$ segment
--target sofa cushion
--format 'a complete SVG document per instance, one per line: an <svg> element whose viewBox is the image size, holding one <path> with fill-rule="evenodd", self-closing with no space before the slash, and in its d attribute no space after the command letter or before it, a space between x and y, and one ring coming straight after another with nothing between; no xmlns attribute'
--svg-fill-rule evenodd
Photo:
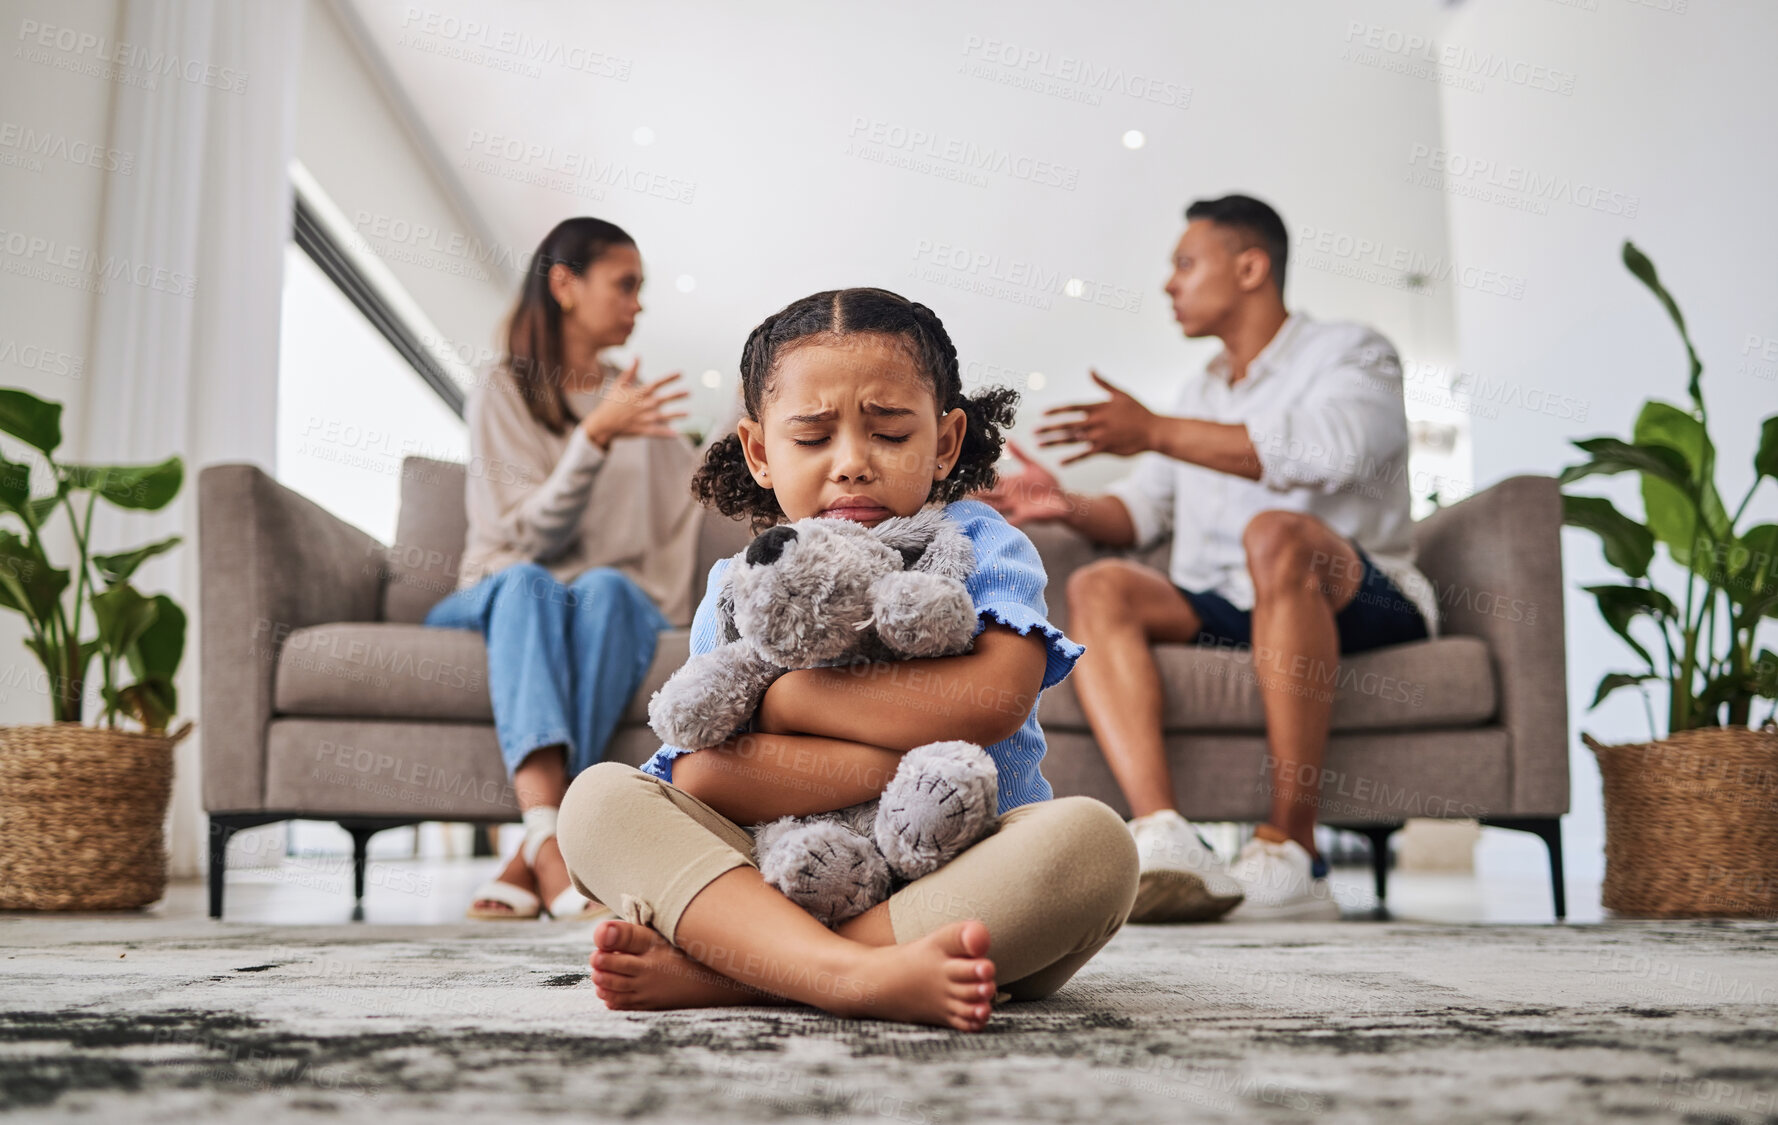
<svg viewBox="0 0 1778 1125"><path fill-rule="evenodd" d="M462 463L409 455L403 460L399 519L394 545L386 550L383 566L386 577L381 617L385 621L418 625L433 605L457 588L461 559L468 531L465 498L468 468ZM714 561L741 551L753 537L747 522L703 511L692 578L691 604L695 606L703 596L706 577Z"/></svg>
<svg viewBox="0 0 1778 1125"><path fill-rule="evenodd" d="M1458 636L1376 650L1343 659L1330 687L1334 694L1333 731L1380 730L1472 725L1488 721L1496 711L1495 680L1487 645L1478 639ZM1164 689L1163 727L1165 731L1252 731L1264 729L1262 699L1250 650L1187 645L1160 645L1154 648ZM1085 729L1087 725L1071 678L1044 693L1039 714L1044 728Z"/></svg>
<svg viewBox="0 0 1778 1125"><path fill-rule="evenodd" d="M485 645L475 631L386 623L335 623L291 631L279 647L273 708L280 715L492 723ZM620 725L645 724L648 699L685 660L689 651L689 630L677 629L661 633L647 677L628 705Z"/></svg>

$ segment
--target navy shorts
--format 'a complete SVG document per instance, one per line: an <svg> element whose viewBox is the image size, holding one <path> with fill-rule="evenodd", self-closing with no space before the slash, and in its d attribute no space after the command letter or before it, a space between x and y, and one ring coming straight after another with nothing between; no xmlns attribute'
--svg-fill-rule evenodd
<svg viewBox="0 0 1778 1125"><path fill-rule="evenodd" d="M1363 550L1355 547L1363 568L1358 592L1350 603L1335 616L1341 654L1349 654L1427 639L1429 633L1422 613L1387 575L1378 570ZM1251 645L1252 611L1237 608L1221 595L1210 592L1195 592L1176 587L1192 606L1202 623L1195 642L1200 644Z"/></svg>

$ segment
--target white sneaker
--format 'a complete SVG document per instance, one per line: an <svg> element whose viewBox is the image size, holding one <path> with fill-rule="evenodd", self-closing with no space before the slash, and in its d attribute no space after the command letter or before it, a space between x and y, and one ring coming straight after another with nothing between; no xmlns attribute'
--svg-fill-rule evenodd
<svg viewBox="0 0 1778 1125"><path fill-rule="evenodd" d="M1307 851L1295 841L1276 843L1254 837L1246 844L1229 871L1245 892L1245 900L1231 916L1231 921L1311 920L1332 921L1340 919L1339 909L1326 878L1313 876L1313 860Z"/></svg>
<svg viewBox="0 0 1778 1125"><path fill-rule="evenodd" d="M1131 923L1164 923L1214 920L1240 904L1244 891L1230 876L1226 865L1186 819L1175 810L1165 810L1132 820L1129 824L1139 852L1139 886L1129 919Z"/></svg>

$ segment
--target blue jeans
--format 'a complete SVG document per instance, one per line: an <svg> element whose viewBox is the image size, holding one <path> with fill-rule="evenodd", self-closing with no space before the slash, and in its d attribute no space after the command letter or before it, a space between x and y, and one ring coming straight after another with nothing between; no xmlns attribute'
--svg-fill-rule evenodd
<svg viewBox="0 0 1778 1125"><path fill-rule="evenodd" d="M658 633L671 625L649 598L630 578L613 568L592 568L565 585L536 563L518 563L447 596L427 613L426 626L480 630L487 645L490 690L497 734L509 775L537 748L564 745L569 779L599 760L628 702L644 679L654 656Z"/></svg>

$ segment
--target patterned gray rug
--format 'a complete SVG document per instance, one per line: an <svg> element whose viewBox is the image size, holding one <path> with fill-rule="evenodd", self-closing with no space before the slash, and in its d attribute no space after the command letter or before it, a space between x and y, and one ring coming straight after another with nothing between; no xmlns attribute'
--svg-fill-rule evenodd
<svg viewBox="0 0 1778 1125"><path fill-rule="evenodd" d="M911 1122L1253 1121L1756 1120L1778 1118L1778 926L1741 924L1623 924L1569 928L1379 924L1128 929L1057 998L1003 1008L980 1036L836 1019L810 1011L759 1008L657 1015L607 1013L584 978L587 927L539 924L421 927L249 927L151 919L51 919L0 915L0 1112L20 1120L203 1122L489 1120L568 1114L582 1118L714 1122L811 1118Z"/></svg>

